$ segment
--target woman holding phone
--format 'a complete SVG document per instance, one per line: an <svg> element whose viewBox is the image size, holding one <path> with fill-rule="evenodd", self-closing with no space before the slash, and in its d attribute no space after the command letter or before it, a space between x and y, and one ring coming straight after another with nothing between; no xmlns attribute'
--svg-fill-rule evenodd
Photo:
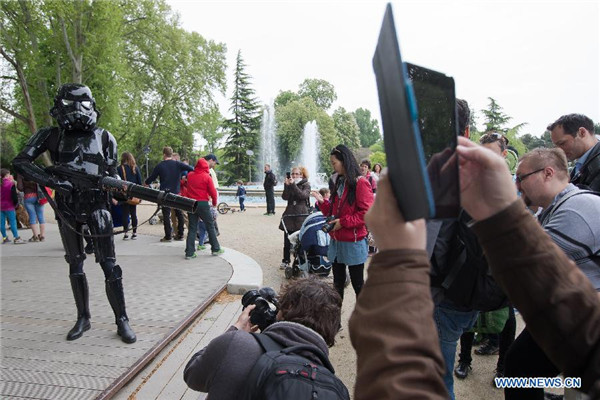
<svg viewBox="0 0 600 400"><path fill-rule="evenodd" d="M368 256L367 233L364 217L374 201L373 192L367 179L362 176L356 160L351 151L344 145L339 144L330 151L330 160L334 173L331 178L332 190L330 201L325 200L319 192L311 192L318 202L323 214L331 218L329 233L331 237L328 253L328 259L333 262L334 287L343 299L346 276L346 267L348 266L352 285L356 295L359 294L364 282L364 264Z"/></svg>
<svg viewBox="0 0 600 400"><path fill-rule="evenodd" d="M305 167L294 167L291 171L286 174L286 178L284 182L284 189L282 195L283 200L287 200L288 204L283 214L279 229L284 231L284 238L283 257L279 268L284 269L290 266L290 258L291 244L288 238L288 234L299 231L306 216L294 217L285 217L291 215L308 214L308 210L311 188L308 179L308 172ZM287 234L282 225L285 224L285 229L287 230Z"/></svg>

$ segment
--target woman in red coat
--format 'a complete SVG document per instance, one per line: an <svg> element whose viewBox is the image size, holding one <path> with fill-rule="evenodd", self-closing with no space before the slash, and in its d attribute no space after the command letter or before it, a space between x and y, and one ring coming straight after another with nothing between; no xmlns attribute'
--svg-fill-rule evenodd
<svg viewBox="0 0 600 400"><path fill-rule="evenodd" d="M331 177L332 188L330 201L326 200L317 192L313 192L313 196L317 199L320 208L324 215L335 218L330 222L333 226L330 232L331 240L328 252L328 259L333 262L334 287L343 298L346 275L346 265L348 267L353 288L357 296L362 288L364 281L364 264L368 256L367 231L364 220L364 216L371 206L374 199L370 183L361 174L356 159L349 149L343 145L338 145L331 150L330 161L335 173Z"/></svg>

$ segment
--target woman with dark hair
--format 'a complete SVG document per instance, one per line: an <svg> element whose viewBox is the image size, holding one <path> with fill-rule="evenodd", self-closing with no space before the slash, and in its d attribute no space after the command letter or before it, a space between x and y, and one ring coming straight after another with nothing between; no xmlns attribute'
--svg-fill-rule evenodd
<svg viewBox="0 0 600 400"><path fill-rule="evenodd" d="M311 190L310 184L308 181L308 170L304 167L295 167L291 169L290 178L286 178L284 182L284 189L282 195L283 200L287 200L288 204L283 214L279 227L280 230L284 231L284 238L283 257L279 268L284 269L290 266L290 262L291 244L287 235L297 231L301 228L306 216L298 217L286 217L291 215L308 214L308 209ZM285 224L285 231L283 225Z"/></svg>
<svg viewBox="0 0 600 400"><path fill-rule="evenodd" d="M379 180L380 176L380 174L383 168L381 164L379 163L375 163L373 166L372 170L373 174L371 174L377 182Z"/></svg>
<svg viewBox="0 0 600 400"><path fill-rule="evenodd" d="M121 158L121 164L118 170L120 177L124 180L141 185L142 183L142 179L140 170L137 166L134 156L128 152L123 152ZM123 238L125 240L129 239L127 232L129 227L129 215L131 217L132 228L133 232L130 239L134 240L138 237L136 234L138 222L136 208L137 205L132 202L123 202L121 206L122 210L122 223L124 231L125 232Z"/></svg>
<svg viewBox="0 0 600 400"><path fill-rule="evenodd" d="M343 299L346 276L346 266L348 266L352 285L357 297L364 283L364 264L368 256L367 231L364 220L364 216L371 206L374 199L371 187L366 178L362 176L355 157L345 145L338 145L331 150L330 160L334 173L331 178L332 187L330 200L326 201L317 191L312 193L319 203L319 207L325 216L334 217L330 223L332 227L330 232L331 240L328 252L328 259L333 262L334 287Z"/></svg>

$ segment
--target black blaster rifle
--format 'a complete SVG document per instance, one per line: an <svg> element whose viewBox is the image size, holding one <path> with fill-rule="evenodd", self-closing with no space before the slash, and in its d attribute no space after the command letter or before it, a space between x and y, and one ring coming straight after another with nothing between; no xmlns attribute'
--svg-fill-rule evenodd
<svg viewBox="0 0 600 400"><path fill-rule="evenodd" d="M98 189L108 191L116 194L120 197L124 197L128 199L135 197L166 207L178 209L191 213L195 213L198 201L167 192L146 187L131 182L109 177L105 177L77 170L71 167L63 165L56 165L45 168L46 171L56 177L70 182L76 189L83 190Z"/></svg>

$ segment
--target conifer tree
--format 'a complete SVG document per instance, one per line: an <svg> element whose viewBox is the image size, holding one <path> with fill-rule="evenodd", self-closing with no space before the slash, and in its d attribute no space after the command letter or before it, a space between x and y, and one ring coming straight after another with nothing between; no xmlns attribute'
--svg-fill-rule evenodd
<svg viewBox="0 0 600 400"><path fill-rule="evenodd" d="M246 180L250 172L251 177L256 177L256 160L246 154L247 150L251 150L257 154L260 138L260 107L257 100L254 96L255 92L250 85L251 76L245 72L246 66L242 58L241 51L238 51L234 80L234 85L230 111L233 116L224 122L224 127L228 136L224 153L224 159L227 163L225 169L229 176L227 181L231 182L238 179Z"/></svg>

